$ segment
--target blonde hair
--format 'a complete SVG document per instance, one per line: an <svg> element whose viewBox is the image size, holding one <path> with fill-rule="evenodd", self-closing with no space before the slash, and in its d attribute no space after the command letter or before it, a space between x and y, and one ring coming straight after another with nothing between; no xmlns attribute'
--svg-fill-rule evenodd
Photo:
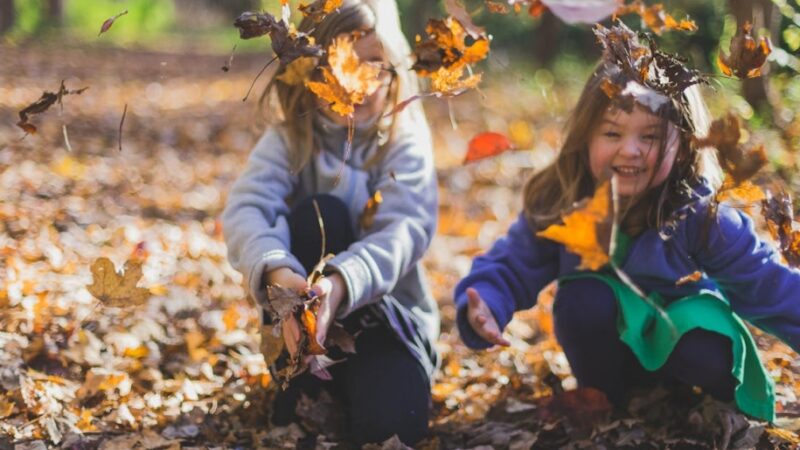
<svg viewBox="0 0 800 450"><path fill-rule="evenodd" d="M590 169L588 152L589 140L601 121L606 110L614 105L602 88L604 80L609 80L617 85L625 86L627 81L624 74L611 64L601 63L596 67L586 84L565 126L565 139L559 154L551 164L530 178L524 189L524 211L530 226L536 231L561 221L561 214L580 200L593 194L595 187L595 181ZM661 227L673 211L686 203L693 186L705 179L715 189L721 184L721 169L712 148L696 148L692 136L702 137L707 135L710 125L710 116L698 88L695 84L684 91L679 106L674 103L658 112L662 123L657 167L661 164L665 154L667 142L666 138L668 121L675 123L680 129L679 149L670 174L662 184L650 188L626 202L626 207L620 218L623 230L632 235L636 235L648 228Z"/></svg>
<svg viewBox="0 0 800 450"><path fill-rule="evenodd" d="M392 66L394 73L384 114L393 108L397 103L418 93L418 81L415 74L411 71L410 48L401 30L398 10L394 0L345 0L338 9L325 16L321 22L316 23L309 18L304 18L297 28L298 32L306 33L313 37L317 45L326 50L336 37L344 33L374 31L383 48L387 60ZM278 79L287 69L281 64L261 95L259 104L265 114L270 110L269 98L272 91L276 94L280 115L276 117L267 117L269 122L279 126L286 144L290 150L290 166L295 173L303 168L318 150L313 131L315 115L319 114L313 93L303 85L289 85ZM379 119L367 132L369 139L377 139L379 134L387 136L380 144L377 152L365 163L367 167L383 158L395 134L399 117L413 117L424 122L424 114L419 104L412 104L401 113Z"/></svg>

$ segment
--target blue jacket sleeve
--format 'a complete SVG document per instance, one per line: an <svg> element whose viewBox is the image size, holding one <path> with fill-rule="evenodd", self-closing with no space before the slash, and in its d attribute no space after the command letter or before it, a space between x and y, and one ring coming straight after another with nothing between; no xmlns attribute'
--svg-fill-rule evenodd
<svg viewBox="0 0 800 450"><path fill-rule="evenodd" d="M476 258L468 275L457 284L455 292L455 299L457 307L457 324L461 338L468 347L476 349L484 349L492 345L476 334L467 320L467 288L471 287L477 290L493 314L501 330L509 323L515 311L530 308L535 304L540 291L558 276L558 244L548 240L537 238L528 225L524 216L520 215L519 219L511 226L506 236L496 241L489 252Z"/></svg>
<svg viewBox="0 0 800 450"><path fill-rule="evenodd" d="M695 254L698 262L711 279L715 280L731 303L731 307L739 316L784 341L796 351L800 351L800 271L783 264L781 257L772 246L764 242L757 236L751 219L741 212L727 205L720 205L715 220L708 225L707 242L695 242Z"/></svg>

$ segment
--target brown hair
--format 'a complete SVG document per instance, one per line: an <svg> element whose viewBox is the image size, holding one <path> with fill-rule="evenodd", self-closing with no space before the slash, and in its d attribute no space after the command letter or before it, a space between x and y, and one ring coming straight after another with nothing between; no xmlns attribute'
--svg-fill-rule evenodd
<svg viewBox="0 0 800 450"><path fill-rule="evenodd" d="M326 15L318 24L306 16L296 29L313 37L317 45L326 50L336 37L344 33L375 32L393 69L393 76L389 91L386 112L396 105L400 97L406 98L416 93L416 78L407 70L410 64L401 58L409 54L408 45L400 30L396 7L393 2L362 0L345 0L338 9ZM287 69L282 63L260 96L259 105L266 117L271 109L269 103L270 93L275 92L280 114L276 117L267 117L267 121L279 127L285 143L290 150L290 166L293 172L301 170L319 149L313 133L315 116L320 113L314 95L304 84L290 85L278 79ZM389 137L382 141L377 152L367 161L366 167L382 159L394 135L397 114L376 121L374 126L365 131L370 139L377 139L379 134Z"/></svg>
<svg viewBox="0 0 800 450"><path fill-rule="evenodd" d="M609 80L617 86L625 86L627 81L624 74L611 64L601 62L590 76L565 126L565 140L557 157L551 164L530 178L524 189L524 209L526 218L531 228L538 231L560 221L562 213L580 200L593 194L595 187L595 181L590 169L588 150L589 140L608 109L616 106L602 88L604 81ZM668 142L666 138L669 121L678 125L680 132L678 153L670 173L661 185L649 188L634 198L626 199L619 217L623 231L634 236L649 228L660 227L675 210L687 202L687 196L693 187L704 178L716 188L721 181L721 170L712 149L696 149L691 136L703 137L708 133L709 115L696 85L684 90L679 107L673 102L661 108L658 115L662 120L658 151L657 168L662 163Z"/></svg>

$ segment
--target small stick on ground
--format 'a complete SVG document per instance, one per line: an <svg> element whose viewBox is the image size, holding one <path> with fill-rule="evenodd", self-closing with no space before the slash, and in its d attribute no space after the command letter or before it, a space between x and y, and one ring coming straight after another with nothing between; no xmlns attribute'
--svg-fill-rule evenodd
<svg viewBox="0 0 800 450"><path fill-rule="evenodd" d="M127 102L124 106L123 114L122 115L119 126L118 139L118 148L121 153L122 150L122 132L124 121L126 116L127 108Z"/></svg>

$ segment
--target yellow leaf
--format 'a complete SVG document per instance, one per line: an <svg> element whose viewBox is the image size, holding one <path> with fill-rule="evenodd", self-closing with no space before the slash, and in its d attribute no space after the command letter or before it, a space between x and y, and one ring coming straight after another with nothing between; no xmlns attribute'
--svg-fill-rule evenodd
<svg viewBox="0 0 800 450"><path fill-rule="evenodd" d="M563 216L564 225L554 224L536 234L538 236L564 244L567 250L582 257L579 269L596 270L609 262L608 245L611 228L610 223L612 219L611 208L611 184L607 181L596 188L594 196L577 209Z"/></svg>
<svg viewBox="0 0 800 450"><path fill-rule="evenodd" d="M222 319L225 325L227 331L231 331L238 328L237 323L241 316L238 310L238 305L234 304L225 309Z"/></svg>
<svg viewBox="0 0 800 450"><path fill-rule="evenodd" d="M380 66L370 63L362 63L354 50L352 37L348 36L337 37L328 49L328 60L330 67L321 67L324 82L306 81L305 85L315 94L322 99L330 103L332 110L343 116L351 116L354 111L354 105L360 104L380 87L379 75L381 70Z"/></svg>
<svg viewBox="0 0 800 450"><path fill-rule="evenodd" d="M13 412L15 405L12 401L8 400L5 396L0 395L0 419L2 419L10 416Z"/></svg>
<svg viewBox="0 0 800 450"><path fill-rule="evenodd" d="M129 261L125 263L124 271L121 275L115 271L114 265L108 258L102 257L95 260L91 267L93 278L93 284L87 286L88 291L107 306L116 306L120 307L141 305L151 296L148 289L135 287L142 275L141 263Z"/></svg>
<svg viewBox="0 0 800 450"><path fill-rule="evenodd" d="M205 341L204 335L200 332L194 331L185 333L184 337L187 347L187 352L191 360L195 362L198 362L204 359L209 353L205 348L201 347Z"/></svg>
<svg viewBox="0 0 800 450"><path fill-rule="evenodd" d="M383 200L382 195L379 189L367 202L361 215L359 219L359 225L363 230L367 230L372 227L374 222L374 218L379 206Z"/></svg>
<svg viewBox="0 0 800 450"><path fill-rule="evenodd" d="M466 90L476 87L481 82L481 74L474 74L462 79L466 66L454 66L450 68L441 67L430 75L431 81L431 89L435 92L448 96L455 96Z"/></svg>
<svg viewBox="0 0 800 450"><path fill-rule="evenodd" d="M311 74L318 64L318 58L314 57L300 57L289 63L282 74L276 77L279 80L288 85L299 85L308 80Z"/></svg>

